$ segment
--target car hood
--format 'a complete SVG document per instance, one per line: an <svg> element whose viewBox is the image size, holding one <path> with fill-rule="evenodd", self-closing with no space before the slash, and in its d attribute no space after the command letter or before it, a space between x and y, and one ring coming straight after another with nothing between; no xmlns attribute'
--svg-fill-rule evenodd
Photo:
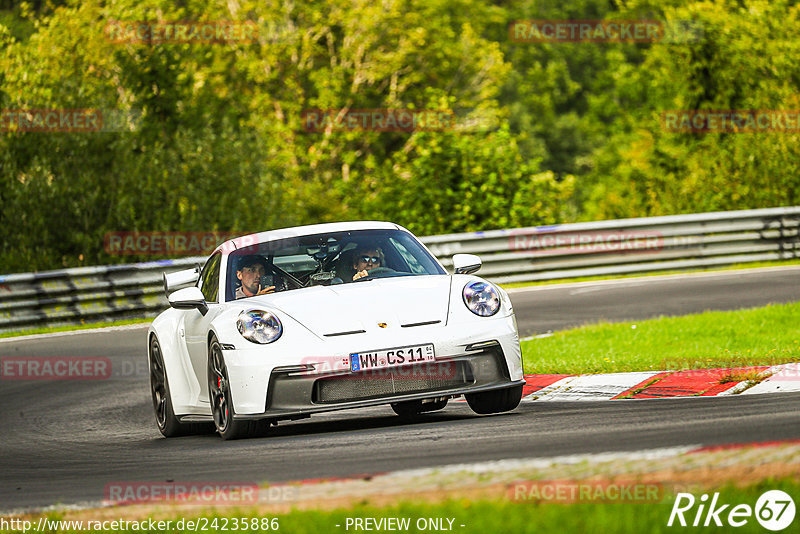
<svg viewBox="0 0 800 534"><path fill-rule="evenodd" d="M407 327L424 323L445 325L448 313L451 277L447 275L431 275L388 278L331 286L318 286L258 297L272 308L291 317L319 336L328 337L361 331L371 331L380 328L379 323L385 323L387 328Z"/></svg>

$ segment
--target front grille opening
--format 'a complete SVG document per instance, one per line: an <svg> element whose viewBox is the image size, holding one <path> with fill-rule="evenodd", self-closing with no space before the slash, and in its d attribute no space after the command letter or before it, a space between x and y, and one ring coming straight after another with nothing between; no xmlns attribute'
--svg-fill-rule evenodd
<svg viewBox="0 0 800 534"><path fill-rule="evenodd" d="M315 382L312 394L312 402L319 403L345 402L377 398L402 394L419 393L449 389L470 385L475 382L469 363L460 361L452 362L432 362L418 365L394 368L373 370L319 379Z"/></svg>

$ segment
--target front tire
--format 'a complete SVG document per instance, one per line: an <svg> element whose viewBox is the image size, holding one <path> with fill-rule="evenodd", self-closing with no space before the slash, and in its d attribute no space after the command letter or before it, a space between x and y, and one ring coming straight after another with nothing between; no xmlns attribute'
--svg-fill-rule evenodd
<svg viewBox="0 0 800 534"><path fill-rule="evenodd" d="M150 362L150 373L151 393L156 421L159 430L166 438L187 435L207 433L211 431L213 426L203 423L181 423L174 413L164 361L159 342L153 335L150 342L149 358Z"/></svg>
<svg viewBox="0 0 800 534"><path fill-rule="evenodd" d="M243 421L234 419L235 412L233 406L228 375L221 347L216 337L212 337L209 347L208 372L209 399L215 426L218 433L225 440L238 439L265 434L270 424L268 420L249 420Z"/></svg>
<svg viewBox="0 0 800 534"><path fill-rule="evenodd" d="M466 394L465 397L471 409L478 414L489 414L505 412L515 409L519 404L522 398L523 386L519 385L508 388L478 393Z"/></svg>

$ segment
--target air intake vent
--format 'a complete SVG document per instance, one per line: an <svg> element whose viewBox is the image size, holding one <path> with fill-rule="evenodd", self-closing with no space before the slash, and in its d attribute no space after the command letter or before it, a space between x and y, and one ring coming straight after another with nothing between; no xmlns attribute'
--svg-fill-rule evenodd
<svg viewBox="0 0 800 534"><path fill-rule="evenodd" d="M352 330L354 331L349 331L332 333L324 334L325 337L332 337L349 335L356 334L364 333L367 331L363 330Z"/></svg>
<svg viewBox="0 0 800 534"><path fill-rule="evenodd" d="M320 379L315 382L313 394L313 402L318 403L346 402L402 394L444 390L473 384L474 380L466 362L440 362L428 364L395 368L374 370Z"/></svg>
<svg viewBox="0 0 800 534"><path fill-rule="evenodd" d="M440 320L434 320L432 321L418 322L416 323L402 324L401 327L406 328L422 326L429 325L437 324L441 322Z"/></svg>

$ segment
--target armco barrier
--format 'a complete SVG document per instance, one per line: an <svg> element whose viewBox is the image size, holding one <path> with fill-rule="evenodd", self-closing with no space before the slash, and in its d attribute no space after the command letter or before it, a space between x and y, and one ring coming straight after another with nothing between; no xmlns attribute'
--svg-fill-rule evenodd
<svg viewBox="0 0 800 534"><path fill-rule="evenodd" d="M800 258L800 207L777 208L605 221L433 236L421 239L448 268L452 265L452 255L458 253L479 254L484 262L480 274L498 283L524 282L574 277L713 267L748 262ZM0 275L0 332L27 328L154 316L167 307L162 284L162 273L188 268L204 261L203 256L135 264L81 268L35 273Z"/></svg>
<svg viewBox="0 0 800 534"><path fill-rule="evenodd" d="M168 260L134 264L78 268L34 273L0 275L0 332L31 328L148 317L152 317L168 307L163 289L162 272L190 268L204 258L184 258L177 260Z"/></svg>

